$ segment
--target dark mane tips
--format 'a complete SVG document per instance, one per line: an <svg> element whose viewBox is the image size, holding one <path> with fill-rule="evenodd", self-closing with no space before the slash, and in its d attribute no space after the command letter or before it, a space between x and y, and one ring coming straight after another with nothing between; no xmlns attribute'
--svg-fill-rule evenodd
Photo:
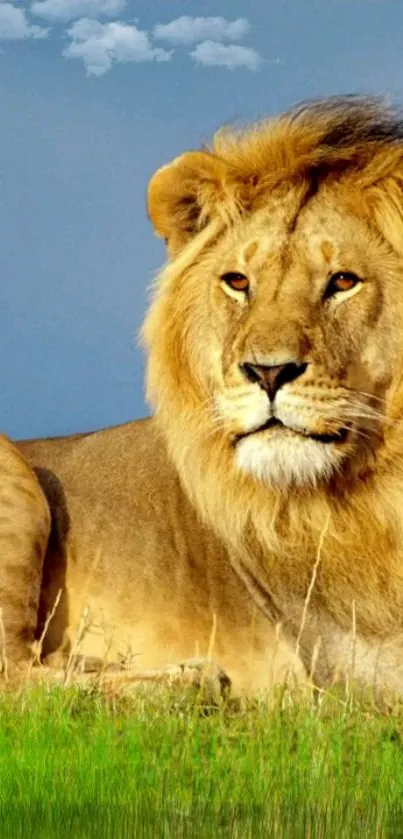
<svg viewBox="0 0 403 839"><path fill-rule="evenodd" d="M378 144L387 145L403 142L403 112L396 106L391 105L382 97L368 97L352 94L343 96L337 96L303 102L288 112L291 122L313 123L323 127L323 133L320 139L320 145L335 150L354 145ZM287 118L287 113L283 115Z"/></svg>
<svg viewBox="0 0 403 839"><path fill-rule="evenodd" d="M274 188L295 180L315 178L319 181L328 175L352 169L363 170L371 163L375 162L371 176L377 177L376 168L385 175L389 166L393 167L398 157L403 156L403 112L380 97L369 97L352 95L306 101L275 117L260 121L244 129L224 128L216 134L211 151L228 164L236 181L242 182L249 191L252 203L254 183L258 193L263 194L265 190Z"/></svg>

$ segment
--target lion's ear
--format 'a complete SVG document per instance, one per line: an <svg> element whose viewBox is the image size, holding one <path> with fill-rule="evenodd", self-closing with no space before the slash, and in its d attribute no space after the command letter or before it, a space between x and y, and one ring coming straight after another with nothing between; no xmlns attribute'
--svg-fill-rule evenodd
<svg viewBox="0 0 403 839"><path fill-rule="evenodd" d="M171 254L175 253L193 236L204 227L217 210L225 192L224 187L227 171L226 164L211 153L202 151L187 152L170 163L160 168L151 179L148 189L148 213L157 234L165 239Z"/></svg>

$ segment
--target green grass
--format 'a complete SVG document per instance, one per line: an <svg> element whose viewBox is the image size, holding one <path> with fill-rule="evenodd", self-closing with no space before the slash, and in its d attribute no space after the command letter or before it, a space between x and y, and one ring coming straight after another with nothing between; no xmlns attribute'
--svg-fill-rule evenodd
<svg viewBox="0 0 403 839"><path fill-rule="evenodd" d="M227 707L209 711L193 700L141 693L130 700L113 701L71 689L50 691L30 689L18 696L4 695L0 698L0 836L12 839L44 837L71 837L85 839L92 837L198 837L266 837L315 838L389 837L395 839L403 834L403 709L377 711L370 702L345 703L331 694L316 704L292 702L289 696L281 697L272 709L259 703L246 708Z"/></svg>

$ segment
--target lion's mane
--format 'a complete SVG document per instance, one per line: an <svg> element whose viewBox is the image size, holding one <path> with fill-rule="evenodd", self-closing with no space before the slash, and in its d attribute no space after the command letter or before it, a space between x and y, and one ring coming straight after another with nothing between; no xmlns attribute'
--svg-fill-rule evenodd
<svg viewBox="0 0 403 839"><path fill-rule="evenodd" d="M321 553L314 598L316 608L327 610L339 624L351 628L352 611L359 631L367 636L386 637L392 632L401 632L403 609L403 376L395 374L387 409L387 427L374 458L355 464L333 481L276 492L236 470L228 447L208 408L209 392L208 377L202 367L208 344L213 340L210 325L195 305L196 297L207 293L203 275L198 275L198 261L213 252L223 230L258 212L270 195L292 190L301 206L324 185L345 183L352 213L365 217L375 236L382 236L403 259L403 121L399 114L377 101L348 97L309 103L276 118L240 131L220 130L210 148L184 155L155 175L149 190L149 212L158 233L167 239L171 257L158 278L142 335L149 351L148 374L148 396L184 486L203 519L225 540L245 573L251 573L266 590L305 597L320 546ZM403 284L394 305L403 308Z"/></svg>

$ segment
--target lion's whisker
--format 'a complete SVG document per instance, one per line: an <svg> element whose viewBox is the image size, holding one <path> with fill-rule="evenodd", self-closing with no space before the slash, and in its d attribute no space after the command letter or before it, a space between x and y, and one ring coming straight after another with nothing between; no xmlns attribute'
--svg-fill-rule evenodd
<svg viewBox="0 0 403 839"><path fill-rule="evenodd" d="M377 401L383 403L384 405L387 401L385 397L379 397L375 395L365 391L360 390L356 390L347 388L348 393L351 394L351 393L355 395L356 394L370 399L371 400Z"/></svg>

